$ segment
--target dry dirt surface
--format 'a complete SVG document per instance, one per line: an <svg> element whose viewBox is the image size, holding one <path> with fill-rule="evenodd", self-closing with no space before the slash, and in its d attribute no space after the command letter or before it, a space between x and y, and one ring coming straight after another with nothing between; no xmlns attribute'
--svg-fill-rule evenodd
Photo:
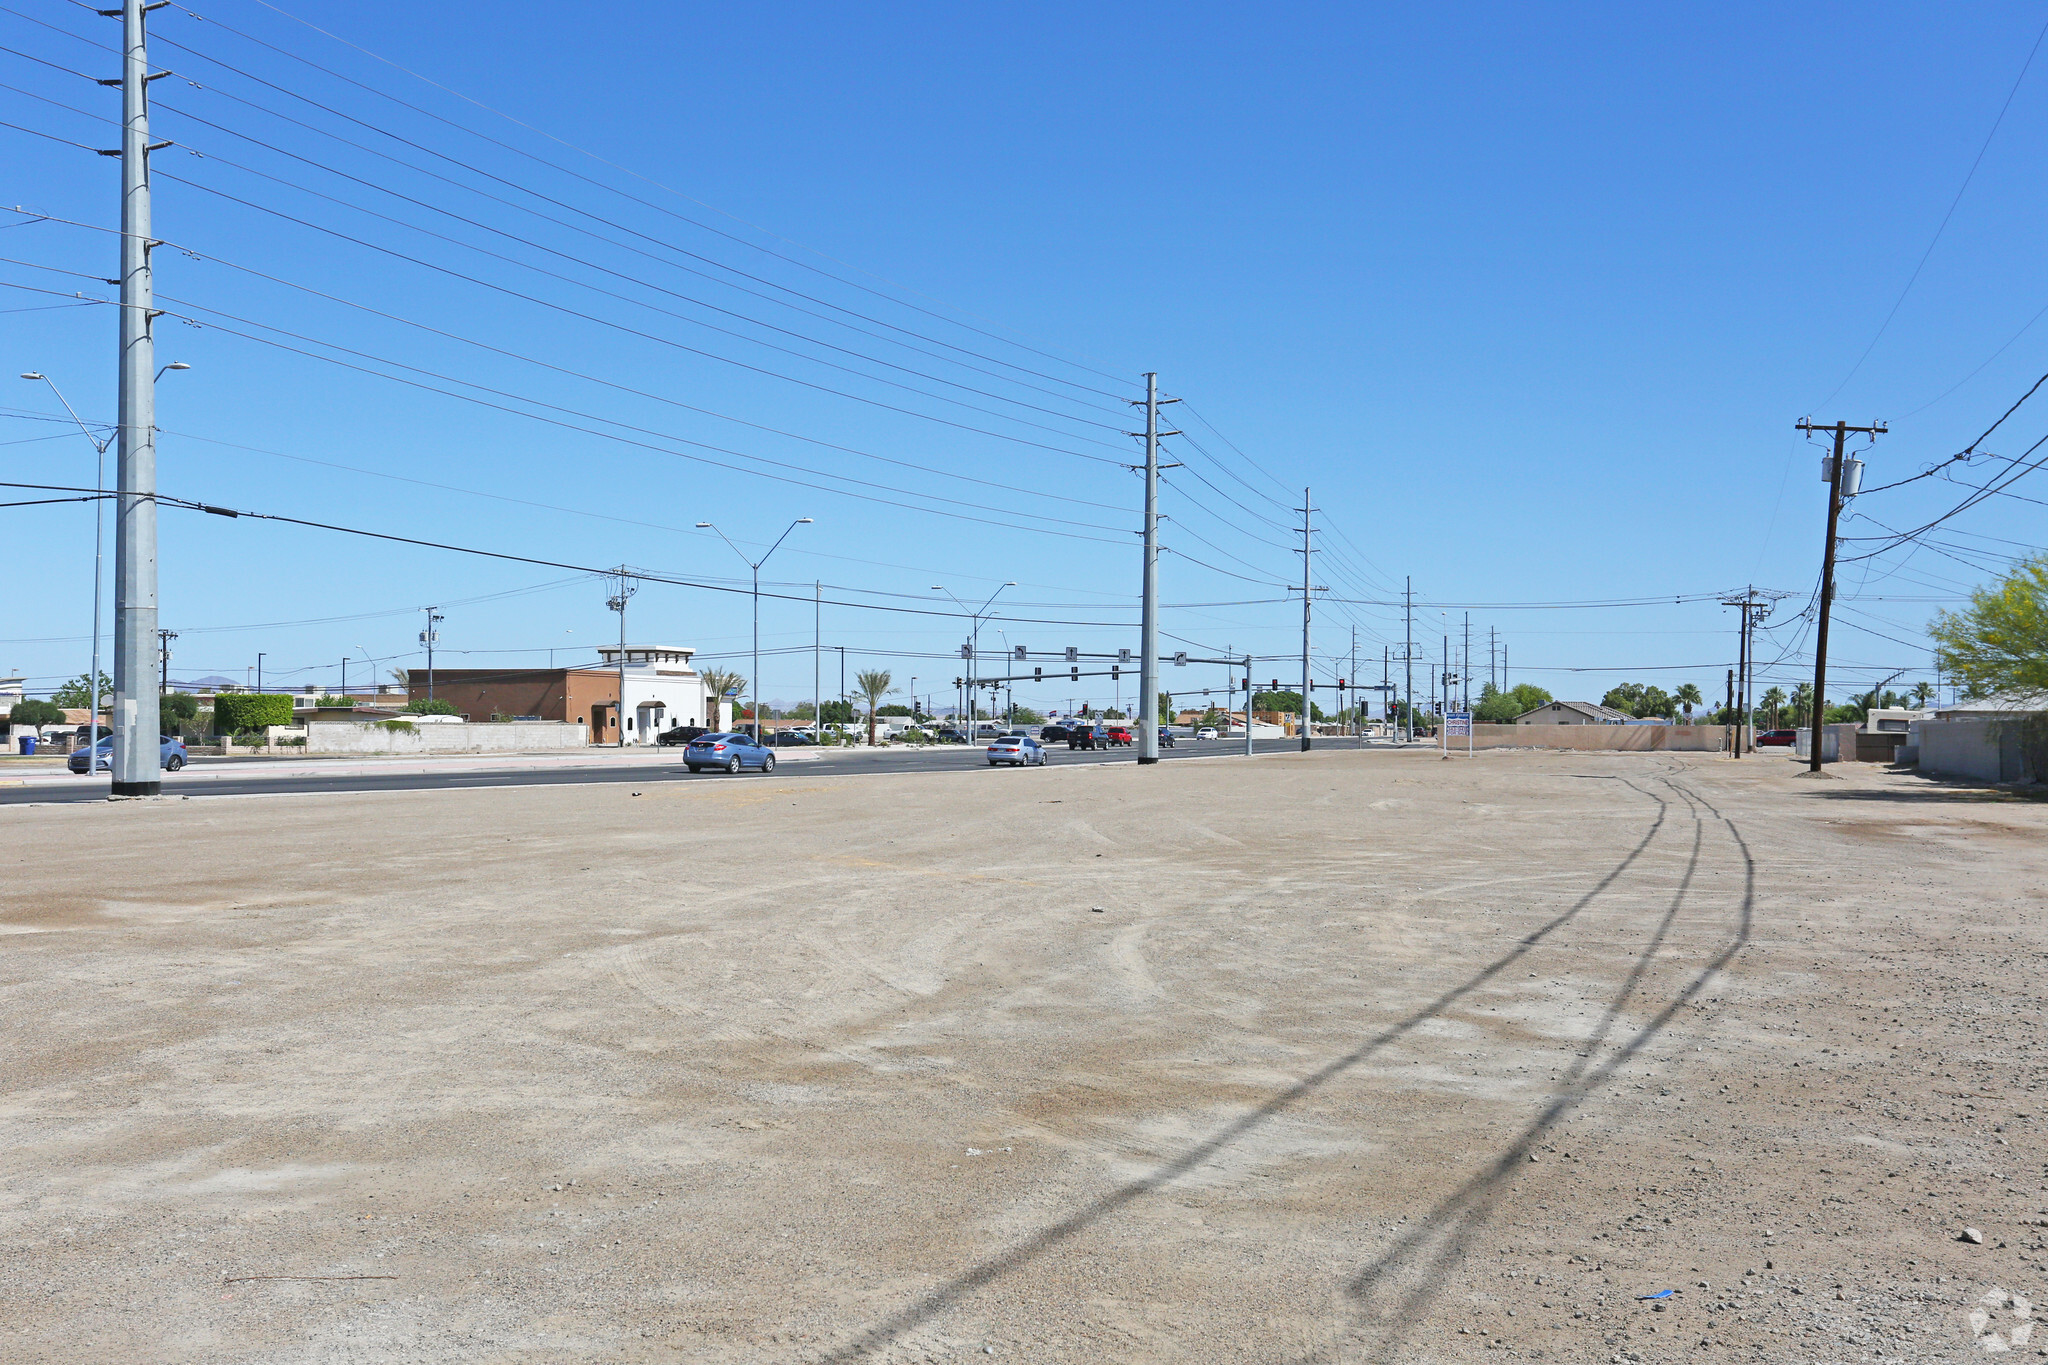
<svg viewBox="0 0 2048 1365"><path fill-rule="evenodd" d="M1288 757L916 776L783 776L654 786L182 801L0 811L9 871L0 888L0 1360L184 1362L1030 1362L1951 1361L2036 1353L2029 1300L2044 1288L2043 909L2048 890L2048 805L1849 764L1834 781L1801 780L1787 761L1712 756L1321 751Z"/></svg>

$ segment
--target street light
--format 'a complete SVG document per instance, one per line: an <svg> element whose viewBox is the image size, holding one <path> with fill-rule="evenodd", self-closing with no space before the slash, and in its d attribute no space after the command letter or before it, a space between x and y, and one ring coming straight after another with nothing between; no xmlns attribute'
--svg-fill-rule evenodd
<svg viewBox="0 0 2048 1365"><path fill-rule="evenodd" d="M699 529L712 529L749 565L753 578L753 677L749 684L755 695L753 726L753 739L758 745L761 738L761 705L759 651L759 570L797 525L812 524L813 518L799 517L793 521L763 555L759 561L747 560L747 556L712 522L702 521L696 524Z"/></svg>
<svg viewBox="0 0 2048 1365"><path fill-rule="evenodd" d="M97 720L100 709L100 635L102 588L104 482L104 456L113 439L98 438L82 421L54 383L40 372L25 372L20 375L23 380L46 383L96 449L95 546L93 582L93 614L89 677L90 699L89 731L90 737L88 752L96 755L99 735Z"/></svg>
<svg viewBox="0 0 2048 1365"><path fill-rule="evenodd" d="M978 636L979 626L989 606L1005 588L1017 585L1013 580L1000 585L982 605L979 610L971 609L954 594L942 585L932 585L931 590L944 593L970 615L972 623L965 680L964 697L969 710L969 725L968 736L971 743L975 733L974 698L974 667L978 653Z"/></svg>
<svg viewBox="0 0 2048 1365"><path fill-rule="evenodd" d="M104 481L104 455L113 442L112 436L103 440L92 433L54 383L43 372L21 372L20 378L26 381L46 383L96 450L95 545L93 587L93 615L89 686L91 711L89 719L90 752L96 753L99 734L97 720L100 708L100 632L102 589ZM175 362L163 368L183 370L191 368L188 363Z"/></svg>

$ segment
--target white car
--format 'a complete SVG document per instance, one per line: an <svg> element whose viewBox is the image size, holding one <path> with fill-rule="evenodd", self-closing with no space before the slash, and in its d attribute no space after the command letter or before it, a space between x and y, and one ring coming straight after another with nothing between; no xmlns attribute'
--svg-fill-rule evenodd
<svg viewBox="0 0 2048 1365"><path fill-rule="evenodd" d="M1195 740L1214 740L1218 738L1218 731L1212 727L1204 727L1197 730L1194 735Z"/></svg>

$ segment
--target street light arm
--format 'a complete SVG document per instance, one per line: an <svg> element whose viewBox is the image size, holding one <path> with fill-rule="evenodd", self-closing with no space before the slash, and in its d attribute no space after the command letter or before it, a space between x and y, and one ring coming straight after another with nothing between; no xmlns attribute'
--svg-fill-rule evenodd
<svg viewBox="0 0 2048 1365"><path fill-rule="evenodd" d="M49 387L66 409L80 429L95 446L97 451L103 455L110 446L112 438L103 440L95 436L78 415L55 384L39 371L22 374L23 379L39 379Z"/></svg>
<svg viewBox="0 0 2048 1365"><path fill-rule="evenodd" d="M758 565L752 561L726 536L724 532L713 523L707 521L697 523L698 529L711 529L752 569L757 569Z"/></svg>
<svg viewBox="0 0 2048 1365"><path fill-rule="evenodd" d="M778 539L763 555L761 560L752 566L756 571L765 564L779 546L798 525L811 523L812 519L808 517L801 517L794 520Z"/></svg>

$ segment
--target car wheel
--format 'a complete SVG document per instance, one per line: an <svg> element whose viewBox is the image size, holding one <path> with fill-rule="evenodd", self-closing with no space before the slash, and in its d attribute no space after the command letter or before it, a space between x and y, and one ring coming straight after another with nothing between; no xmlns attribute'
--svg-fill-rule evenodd
<svg viewBox="0 0 2048 1365"><path fill-rule="evenodd" d="M695 774L699 774L702 770L701 765L690 764L686 765L690 773Z"/></svg>
<svg viewBox="0 0 2048 1365"><path fill-rule="evenodd" d="M741 771L741 760L736 756L730 758L725 766L725 770L728 775L738 775Z"/></svg>
<svg viewBox="0 0 2048 1365"><path fill-rule="evenodd" d="M166 770L175 772L185 767L185 760L184 756L173 754L165 764Z"/></svg>
<svg viewBox="0 0 2048 1365"><path fill-rule="evenodd" d="M776 765L776 760L775 755L771 754L764 757L761 771L765 775L773 772Z"/></svg>

